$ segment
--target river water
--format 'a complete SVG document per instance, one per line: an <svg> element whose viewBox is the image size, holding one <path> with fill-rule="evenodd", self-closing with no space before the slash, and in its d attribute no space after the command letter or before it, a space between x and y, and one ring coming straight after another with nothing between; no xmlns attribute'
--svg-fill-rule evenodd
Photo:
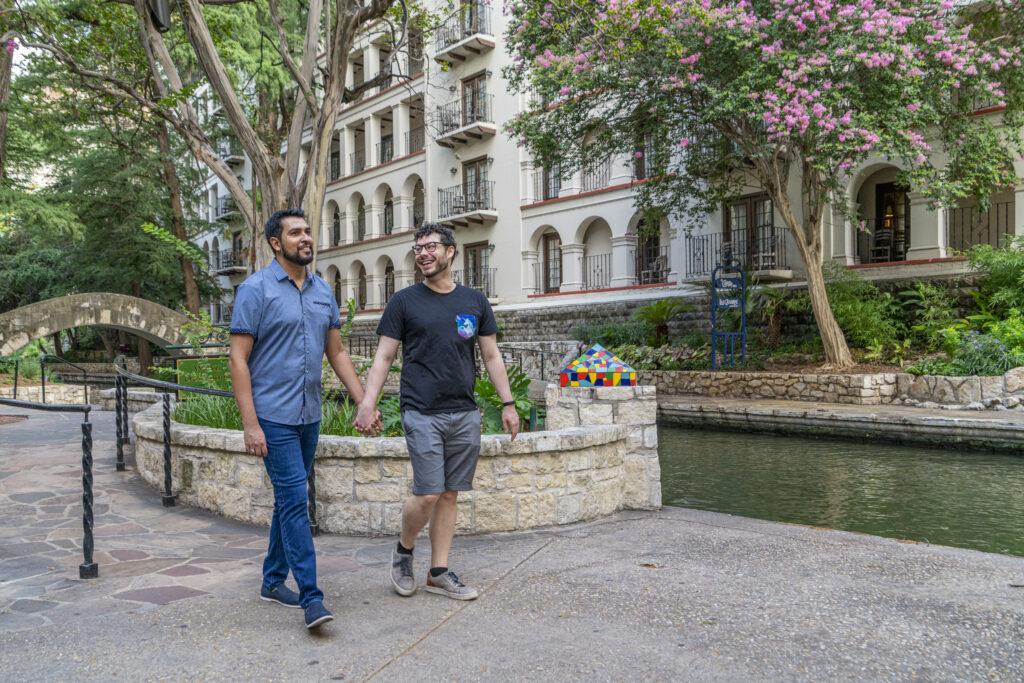
<svg viewBox="0 0 1024 683"><path fill-rule="evenodd" d="M733 514L759 519L804 524L973 549L1024 556L1024 457L1018 455L968 452L845 441L693 429L661 423L658 430L664 504Z"/></svg>

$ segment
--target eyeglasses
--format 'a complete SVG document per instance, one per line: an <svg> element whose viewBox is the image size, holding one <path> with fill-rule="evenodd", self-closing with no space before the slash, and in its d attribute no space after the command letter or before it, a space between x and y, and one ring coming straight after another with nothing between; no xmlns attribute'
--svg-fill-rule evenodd
<svg viewBox="0 0 1024 683"><path fill-rule="evenodd" d="M414 254L418 255L424 251L425 251L429 254L434 254L438 246L444 243L437 241L433 241L422 244L423 245L418 244L411 247Z"/></svg>

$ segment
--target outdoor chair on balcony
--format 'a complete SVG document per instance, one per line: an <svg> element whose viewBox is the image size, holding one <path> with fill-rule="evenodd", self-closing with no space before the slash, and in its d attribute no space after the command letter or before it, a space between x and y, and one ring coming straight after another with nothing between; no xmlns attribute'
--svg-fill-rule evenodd
<svg viewBox="0 0 1024 683"><path fill-rule="evenodd" d="M758 270L770 270L776 267L777 260L775 239L774 237L767 241L767 251L760 252L755 255L755 268Z"/></svg>
<svg viewBox="0 0 1024 683"><path fill-rule="evenodd" d="M870 253L872 263L887 262L892 260L893 233L893 229L877 229L873 235Z"/></svg>
<svg viewBox="0 0 1024 683"><path fill-rule="evenodd" d="M660 258L647 264L647 268L641 271L640 284L646 284L661 283L667 281L668 269Z"/></svg>
<svg viewBox="0 0 1024 683"><path fill-rule="evenodd" d="M452 215L456 215L466 213L467 209L467 201L465 195L455 195L452 200Z"/></svg>

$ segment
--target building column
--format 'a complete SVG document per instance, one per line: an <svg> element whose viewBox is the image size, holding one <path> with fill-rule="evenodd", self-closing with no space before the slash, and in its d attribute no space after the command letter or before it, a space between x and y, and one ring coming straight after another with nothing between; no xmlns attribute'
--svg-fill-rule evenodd
<svg viewBox="0 0 1024 683"><path fill-rule="evenodd" d="M343 170L342 175L351 175L355 170L351 156L356 151L355 140L355 128L351 126L346 126L343 130L343 137L344 143L342 151L342 157L341 162Z"/></svg>
<svg viewBox="0 0 1024 683"><path fill-rule="evenodd" d="M562 244L561 249L561 255L562 279L559 291L565 292L580 291L584 289L583 270L583 257L585 248L585 244Z"/></svg>
<svg viewBox="0 0 1024 683"><path fill-rule="evenodd" d="M409 142L407 138L410 127L410 106L408 102L401 102L392 108L392 123L394 154L395 157L403 156L410 153Z"/></svg>
<svg viewBox="0 0 1024 683"><path fill-rule="evenodd" d="M363 68L365 79L370 80L378 75L380 71L379 55L380 49L377 44L369 43L364 51L364 59Z"/></svg>
<svg viewBox="0 0 1024 683"><path fill-rule="evenodd" d="M1016 237L1024 236L1024 186L1019 186L1015 192L1013 230L1013 235Z"/></svg>
<svg viewBox="0 0 1024 683"><path fill-rule="evenodd" d="M351 217L347 211L340 211L340 235L341 239L340 244L346 244L355 241L355 234L354 217Z"/></svg>
<svg viewBox="0 0 1024 683"><path fill-rule="evenodd" d="M413 197L393 193L393 209L394 223L393 232L395 233L411 229L413 226L412 214L413 210Z"/></svg>
<svg viewBox="0 0 1024 683"><path fill-rule="evenodd" d="M377 156L377 146L380 141L380 121L378 117L372 115L365 119L364 136L366 160L366 168L380 164Z"/></svg>
<svg viewBox="0 0 1024 683"><path fill-rule="evenodd" d="M535 274L538 263L538 252L535 250L521 250L522 275L523 289L527 295L540 293L538 286L538 279Z"/></svg>
<svg viewBox="0 0 1024 683"><path fill-rule="evenodd" d="M636 248L636 238L630 234L612 238L612 275L609 287L624 287L634 285L636 281L634 253Z"/></svg>
<svg viewBox="0 0 1024 683"><path fill-rule="evenodd" d="M912 260L938 258L945 256L945 240L943 216L940 211L929 210L929 198L918 192L910 192L909 231L909 248L906 255L906 260Z"/></svg>

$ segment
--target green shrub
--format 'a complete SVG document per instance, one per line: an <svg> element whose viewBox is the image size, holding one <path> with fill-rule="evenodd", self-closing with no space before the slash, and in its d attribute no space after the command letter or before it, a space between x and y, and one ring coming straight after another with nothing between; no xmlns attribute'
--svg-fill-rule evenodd
<svg viewBox="0 0 1024 683"><path fill-rule="evenodd" d="M1011 307L1006 318L993 323L988 327L988 331L1002 342L1007 349L1014 352L1024 352L1024 319L1019 309Z"/></svg>
<svg viewBox="0 0 1024 683"><path fill-rule="evenodd" d="M631 319L646 323L653 328L653 335L646 340L653 346L660 346L667 342L669 324L685 312L692 310L692 306L688 305L680 298L670 298L653 302L636 310Z"/></svg>
<svg viewBox="0 0 1024 683"><path fill-rule="evenodd" d="M176 422L222 429L242 430L242 423L235 399L223 397L197 394L191 398L177 402L173 414L173 418Z"/></svg>
<svg viewBox="0 0 1024 683"><path fill-rule="evenodd" d="M486 373L484 377L476 378L475 389L475 399L478 406L483 412L483 431L488 434L503 433L504 429L502 421L502 400ZM534 402L528 396L530 381L520 367L508 367L507 372L512 398L515 402L515 407L520 419L521 425L525 425Z"/></svg>
<svg viewBox="0 0 1024 683"><path fill-rule="evenodd" d="M980 295L997 318L1002 318L1013 308L1019 308L1024 298L1024 236L1008 241L1000 248L995 248L990 245L976 245L966 253L972 270L981 273L980 286Z"/></svg>
<svg viewBox="0 0 1024 683"><path fill-rule="evenodd" d="M582 321L572 326L569 331L570 337L583 343L588 348L596 343L609 349L618 346L630 344L635 345L644 345L654 332L653 325L642 320L631 320L623 323L609 322L601 323L590 321Z"/></svg>
<svg viewBox="0 0 1024 683"><path fill-rule="evenodd" d="M865 349L879 341L901 339L907 335L902 307L897 299L890 294L880 292L877 287L855 272L833 262L828 262L823 267L830 306L837 322L849 343ZM809 296L805 292L801 298L804 305L809 307Z"/></svg>
<svg viewBox="0 0 1024 683"><path fill-rule="evenodd" d="M955 374L953 370L953 364L949 359L943 358L923 358L906 368L907 372L918 376L925 375L939 375L950 376Z"/></svg>
<svg viewBox="0 0 1024 683"><path fill-rule="evenodd" d="M945 287L918 281L914 289L899 293L910 309L912 316L911 330L916 340L920 342L930 351L940 347L942 343L942 331L954 324L956 303Z"/></svg>
<svg viewBox="0 0 1024 683"><path fill-rule="evenodd" d="M968 331L962 338L952 363L955 376L979 375L984 376L1000 375L1024 362L1024 353L1010 351L997 336L976 331Z"/></svg>
<svg viewBox="0 0 1024 683"><path fill-rule="evenodd" d="M616 356L636 370L672 370L693 369L692 366L707 362L710 356L710 349L707 345L694 348L685 345L681 346L664 346L654 347L642 345L625 345L611 349Z"/></svg>

